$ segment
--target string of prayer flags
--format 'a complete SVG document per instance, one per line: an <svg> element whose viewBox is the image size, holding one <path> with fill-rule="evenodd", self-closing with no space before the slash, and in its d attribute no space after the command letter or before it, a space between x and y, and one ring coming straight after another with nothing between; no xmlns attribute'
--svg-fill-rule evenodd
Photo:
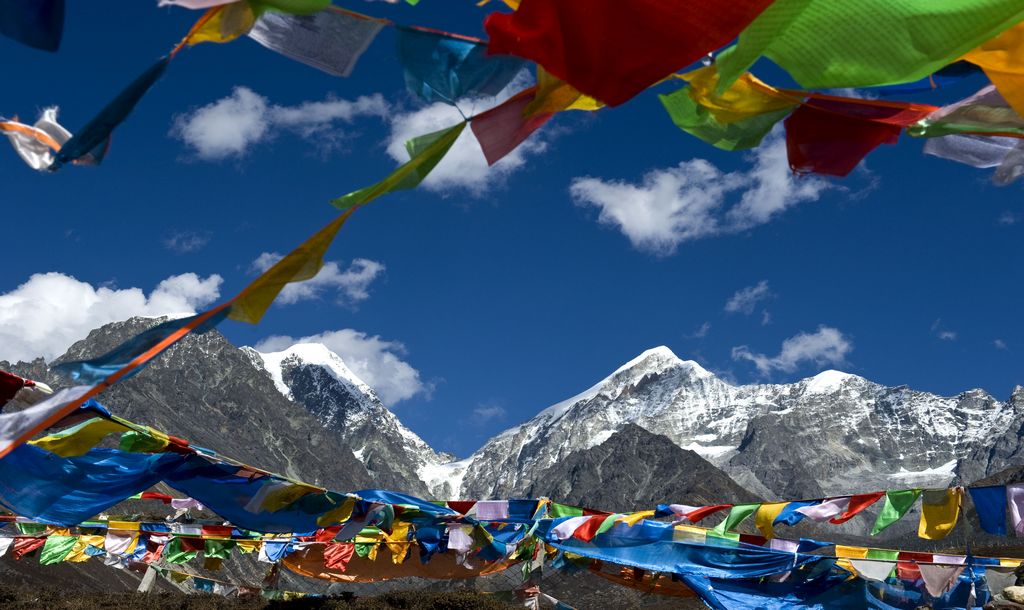
<svg viewBox="0 0 1024 610"><path fill-rule="evenodd" d="M1003 486L988 486L986 487L972 487L968 489L980 523L983 530L994 535L1006 535L1007 489Z"/></svg>
<svg viewBox="0 0 1024 610"><path fill-rule="evenodd" d="M331 204L340 209L347 210L370 202L384 194L398 190L414 189L433 169L441 161L465 128L467 122L462 122L457 125L412 139L405 144L411 159L399 167L378 183L332 200Z"/></svg>
<svg viewBox="0 0 1024 610"><path fill-rule="evenodd" d="M0 34L37 49L54 52L58 50L62 37L65 13L65 0L7 0L0 3Z"/></svg>
<svg viewBox="0 0 1024 610"><path fill-rule="evenodd" d="M409 92L427 102L444 102L449 104L468 96L497 96L527 64L515 57L488 55L486 44L482 41L421 28L397 26L397 51L403 70L406 87Z"/></svg>
<svg viewBox="0 0 1024 610"><path fill-rule="evenodd" d="M814 94L785 120L787 148L790 166L795 172L845 176L869 153L881 144L895 144L903 128L920 120L937 108L928 105L842 98Z"/></svg>
<svg viewBox="0 0 1024 610"><path fill-rule="evenodd" d="M924 490L922 496L922 512L920 517L918 533L919 538L936 540L944 538L952 531L958 521L962 499L963 491L961 487L946 489Z"/></svg>
<svg viewBox="0 0 1024 610"><path fill-rule="evenodd" d="M161 58L146 70L129 85L57 151L53 164L48 168L55 171L65 164L89 155L98 163L103 157L114 129L125 120L142 98L165 72L171 56L169 55Z"/></svg>
<svg viewBox="0 0 1024 610"><path fill-rule="evenodd" d="M863 0L856 2L836 2L832 0L776 0L739 35L736 44L723 52L717 60L722 78L721 88L727 87L763 55L782 67L805 89L819 89L878 86L916 81L935 72L1024 18L1024 5L1016 0Z"/></svg>
<svg viewBox="0 0 1024 610"><path fill-rule="evenodd" d="M10 451L19 445L75 409L86 400L93 388L89 386L76 386L58 392L38 404L17 412L0 414L0 458L6 456ZM0 464L4 462L0 459Z"/></svg>
<svg viewBox="0 0 1024 610"><path fill-rule="evenodd" d="M921 494L921 489L910 489L908 490L894 490L885 492L885 501L882 510L878 516L871 532L872 535L876 535L903 517L910 509Z"/></svg>
<svg viewBox="0 0 1024 610"><path fill-rule="evenodd" d="M485 19L485 28L490 38L488 49L491 54L507 54L531 60L580 91L610 106L620 105L673 72L689 65L731 41L770 4L772 0L736 0L726 3L704 0L677 4L646 0L624 4L616 0L522 0L518 9L512 14L492 13Z"/></svg>
<svg viewBox="0 0 1024 610"><path fill-rule="evenodd" d="M249 37L261 45L294 60L332 75L343 77L349 76L359 59L385 25L383 21L336 9L325 10L308 15L294 15L272 11L262 14L248 33Z"/></svg>
<svg viewBox="0 0 1024 610"><path fill-rule="evenodd" d="M985 42L965 55L963 59L980 67L989 79L1019 115L1024 115L1024 21L1004 31L999 35Z"/></svg>

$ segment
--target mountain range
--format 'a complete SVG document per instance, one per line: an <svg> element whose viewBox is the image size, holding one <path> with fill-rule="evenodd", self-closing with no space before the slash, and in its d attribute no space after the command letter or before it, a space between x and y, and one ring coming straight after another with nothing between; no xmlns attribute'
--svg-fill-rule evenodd
<svg viewBox="0 0 1024 610"><path fill-rule="evenodd" d="M944 486L954 481L968 482L1004 471L1024 455L1024 388L1016 387L1005 402L977 389L947 398L901 386L887 387L850 374L830 370L794 383L737 385L726 382L693 361L682 360L664 346L645 351L584 392L548 407L529 420L496 435L465 460L436 450L402 423L340 357L321 344L299 344L273 354L233 346L216 331L185 338L138 375L108 390L100 399L115 413L261 467L341 490L381 487L432 498L488 498L548 496L560 501L622 511L667 501L692 504L797 498L915 486ZM53 363L98 355L159 320L135 318L96 329ZM67 385L42 359L29 363L0 363L1 368L60 387Z"/></svg>

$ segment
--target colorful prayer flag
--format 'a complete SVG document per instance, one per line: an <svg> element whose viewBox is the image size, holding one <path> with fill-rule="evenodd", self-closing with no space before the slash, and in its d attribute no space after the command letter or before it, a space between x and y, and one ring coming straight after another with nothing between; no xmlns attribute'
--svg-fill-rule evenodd
<svg viewBox="0 0 1024 610"><path fill-rule="evenodd" d="M290 15L272 11L262 14L247 35L263 46L292 59L333 75L343 77L349 76L361 56L384 26L382 21L340 10L325 10L309 15Z"/></svg>

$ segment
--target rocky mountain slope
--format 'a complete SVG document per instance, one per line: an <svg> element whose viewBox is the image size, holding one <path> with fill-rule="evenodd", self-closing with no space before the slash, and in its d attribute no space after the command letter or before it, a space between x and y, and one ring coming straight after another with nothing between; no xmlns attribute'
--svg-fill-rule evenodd
<svg viewBox="0 0 1024 610"><path fill-rule="evenodd" d="M995 473L1024 450L1019 436L1024 419L1024 392L1019 387L1005 403L977 389L952 397L942 397L904 387L885 387L854 375L831 370L792 384L730 385L691 361L683 361L663 346L640 355L585 392L548 408L527 422L497 435L469 458L443 466L434 472L433 487L455 486L454 494L470 497L504 497L524 489L547 470L599 444L630 423L670 438L677 446L699 453L755 494L770 498L801 497L904 486L945 485L958 476Z"/></svg>

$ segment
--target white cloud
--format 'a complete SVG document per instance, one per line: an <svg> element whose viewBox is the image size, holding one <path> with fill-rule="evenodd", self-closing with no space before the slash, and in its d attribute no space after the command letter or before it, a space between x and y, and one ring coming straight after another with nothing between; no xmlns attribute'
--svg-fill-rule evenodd
<svg viewBox="0 0 1024 610"><path fill-rule="evenodd" d="M383 340L378 336L373 336L351 329L342 329L299 338L287 336L270 336L255 346L258 351L265 352L281 351L297 343L321 343L338 355L353 372L375 390L385 404L391 405L420 394L429 396L433 388L422 380L419 372L402 359L408 351L400 342Z"/></svg>
<svg viewBox="0 0 1024 610"><path fill-rule="evenodd" d="M325 292L334 291L338 294L340 303L354 305L369 298L369 287L376 278L386 270L385 264L365 258L357 258L352 261L347 269L343 270L338 262L332 261L326 262L317 274L312 279L301 282L288 284L282 290L275 302L282 304L292 304L305 300L320 298ZM281 259L283 255L273 252L263 252L252 264L253 271L260 273L266 271Z"/></svg>
<svg viewBox="0 0 1024 610"><path fill-rule="evenodd" d="M813 333L800 333L783 341L779 355L773 356L752 352L747 346L733 347L732 352L733 360L747 360L753 363L761 374L768 375L777 370L789 373L795 372L802 362L810 362L817 366L830 365L844 365L847 354L854 348L852 342L838 329L822 325Z"/></svg>
<svg viewBox="0 0 1024 610"><path fill-rule="evenodd" d="M480 405L473 410L472 413L477 423L483 423L487 420L501 420L506 416L507 412L503 407L495 403L488 402Z"/></svg>
<svg viewBox="0 0 1024 610"><path fill-rule="evenodd" d="M761 280L758 284L741 289L734 293L727 301L724 307L724 311L728 313L742 313L746 315L751 315L754 311L758 303L771 297L772 295L767 280Z"/></svg>
<svg viewBox="0 0 1024 610"><path fill-rule="evenodd" d="M1021 219L1021 215L1019 215L1009 211L1005 211L998 217L997 221L999 224L1008 226L1017 224Z"/></svg>
<svg viewBox="0 0 1024 610"><path fill-rule="evenodd" d="M749 170L725 173L705 159L687 160L675 167L648 172L639 184L588 177L574 178L569 191L578 205L599 208L598 222L618 227L636 248L658 255L671 255L683 242L724 234L740 232L768 222L787 209L804 202L817 200L823 192L833 186L820 178L793 175L788 165L784 139L779 131L770 136L748 158L753 162Z"/></svg>
<svg viewBox="0 0 1024 610"><path fill-rule="evenodd" d="M0 294L0 359L14 361L42 357L51 360L61 355L75 342L86 337L88 332L102 325L136 316L152 317L195 313L196 309L212 303L218 296L222 278L218 275L201 278L192 272L166 278L147 296L141 288L96 287L65 274L51 272L32 275L28 281L9 292Z"/></svg>
<svg viewBox="0 0 1024 610"><path fill-rule="evenodd" d="M709 334L711 327L711 322L706 321L699 326L696 330L690 337L699 339L704 338Z"/></svg>
<svg viewBox="0 0 1024 610"><path fill-rule="evenodd" d="M957 339L958 335L957 333L944 327L941 318L934 320L930 330L941 340L946 341L953 341Z"/></svg>
<svg viewBox="0 0 1024 610"><path fill-rule="evenodd" d="M196 252L203 249L210 241L210 234L205 232L200 233L193 231L176 231L167 236L163 241L164 247L178 254L184 254Z"/></svg>
<svg viewBox="0 0 1024 610"><path fill-rule="evenodd" d="M541 136L543 129L532 136L493 166L489 167L478 142L468 125L444 158L422 183L422 187L437 192L465 191L475 196L481 196L492 186L499 184L525 165L528 157L537 155L546 149L547 145ZM444 103L435 103L414 111L395 114L391 119L391 130L386 151L396 161L404 164L409 158L404 144L412 138L441 130L455 125L464 119L457 108ZM529 78L522 73L497 96L460 101L460 106L467 116L472 116L499 104L530 84Z"/></svg>
<svg viewBox="0 0 1024 610"><path fill-rule="evenodd" d="M993 342L994 348L1001 350L1008 350L1008 346L1004 340L996 338Z"/></svg>
<svg viewBox="0 0 1024 610"><path fill-rule="evenodd" d="M201 160L219 160L242 156L254 145L270 138L281 130L289 130L316 141L321 146L334 142L339 135L334 126L336 122L351 123L354 119L364 116L384 116L389 108L381 94L360 97L354 101L328 98L322 101L306 102L293 106L282 106L270 104L267 98L245 87L234 87L230 95L193 111L176 117L170 134L185 142Z"/></svg>

